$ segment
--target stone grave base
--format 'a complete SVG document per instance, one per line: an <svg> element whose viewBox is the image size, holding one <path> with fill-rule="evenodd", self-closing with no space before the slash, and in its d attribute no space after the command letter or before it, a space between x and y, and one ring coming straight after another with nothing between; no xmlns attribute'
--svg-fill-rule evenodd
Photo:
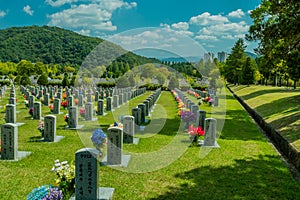
<svg viewBox="0 0 300 200"><path fill-rule="evenodd" d="M144 131L145 130L145 126L140 126L138 127L140 131Z"/></svg>
<svg viewBox="0 0 300 200"><path fill-rule="evenodd" d="M18 151L17 160L1 160L0 158L1 161L5 161L14 162L18 161L32 154L32 152L26 151ZM1 159L1 155L0 157Z"/></svg>
<svg viewBox="0 0 300 200"><path fill-rule="evenodd" d="M26 123L21 122L17 122L16 124L18 127L24 125Z"/></svg>
<svg viewBox="0 0 300 200"><path fill-rule="evenodd" d="M69 126L65 127L67 128L65 129L76 130L80 129L84 127L84 125L77 125L77 127L73 128L69 128Z"/></svg>
<svg viewBox="0 0 300 200"><path fill-rule="evenodd" d="M98 115L97 113L97 116L105 116L109 113L105 113L105 111L102 115Z"/></svg>
<svg viewBox="0 0 300 200"><path fill-rule="evenodd" d="M220 148L219 144L218 144L216 140L215 143L213 146L204 146L204 140L200 140L198 143L198 145L205 147L216 148Z"/></svg>
<svg viewBox="0 0 300 200"><path fill-rule="evenodd" d="M139 142L140 138L133 138L133 144L136 144L136 146Z"/></svg>
<svg viewBox="0 0 300 200"><path fill-rule="evenodd" d="M58 114L64 114L64 112L59 112ZM53 113L52 113L52 114L57 115Z"/></svg>
<svg viewBox="0 0 300 200"><path fill-rule="evenodd" d="M127 167L131 158L131 155L122 155L122 160L120 165L109 165L107 162L107 154L100 163L106 166L110 166Z"/></svg>
<svg viewBox="0 0 300 200"><path fill-rule="evenodd" d="M86 121L97 121L99 119L97 118L93 118L90 120L83 120Z"/></svg>
<svg viewBox="0 0 300 200"><path fill-rule="evenodd" d="M64 136L56 136L55 140L54 138L54 143L58 142L64 138ZM47 142L49 141L44 141L44 138L42 138L41 137L40 142Z"/></svg>
<svg viewBox="0 0 300 200"><path fill-rule="evenodd" d="M96 200L111 200L115 189L114 188L100 187L99 188L99 198ZM74 193L70 199L71 200L76 200L75 195Z"/></svg>

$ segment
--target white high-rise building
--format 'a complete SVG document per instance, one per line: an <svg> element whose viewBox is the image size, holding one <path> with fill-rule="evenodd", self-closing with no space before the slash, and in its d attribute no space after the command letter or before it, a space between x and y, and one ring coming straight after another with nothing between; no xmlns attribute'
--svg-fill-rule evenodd
<svg viewBox="0 0 300 200"><path fill-rule="evenodd" d="M227 53L222 51L223 52L218 52L218 61L221 62L225 62L228 56L228 54Z"/></svg>

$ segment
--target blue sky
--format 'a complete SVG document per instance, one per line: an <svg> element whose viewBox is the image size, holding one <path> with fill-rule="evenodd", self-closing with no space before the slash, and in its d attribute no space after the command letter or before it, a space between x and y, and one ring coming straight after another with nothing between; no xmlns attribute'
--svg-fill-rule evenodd
<svg viewBox="0 0 300 200"><path fill-rule="evenodd" d="M260 0L213 0L209 1L193 0L178 0L174 1L158 0L0 0L0 25L1 29L15 26L44 25L56 26L78 32L78 33L91 36L100 37L113 41L123 46L133 41L140 44L144 44L155 41L159 48L163 48L163 46L172 46L173 37L168 34L162 34L162 32L172 32L174 37L187 37L191 39L190 41L196 42L206 51L216 52L223 51L229 52L237 39L244 36L253 20L249 17L249 12L254 9L260 4ZM257 44L247 42L247 50L252 52ZM195 56L200 53L190 50L190 52L186 52L186 56ZM189 46L185 39L181 42ZM178 48L178 46L173 46L168 49L173 49ZM163 44L169 40L169 44ZM131 31L135 29L140 31ZM155 27L155 29L147 27Z"/></svg>

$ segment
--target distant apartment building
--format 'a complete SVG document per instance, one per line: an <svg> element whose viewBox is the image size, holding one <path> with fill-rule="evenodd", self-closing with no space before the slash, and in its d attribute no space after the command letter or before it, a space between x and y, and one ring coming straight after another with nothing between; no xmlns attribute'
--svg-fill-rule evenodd
<svg viewBox="0 0 300 200"><path fill-rule="evenodd" d="M215 55L211 52L207 52L209 53L204 53L204 62L207 62L209 59L212 63L213 62L214 56Z"/></svg>
<svg viewBox="0 0 300 200"><path fill-rule="evenodd" d="M221 62L225 62L228 56L228 54L227 53L222 51L223 52L218 52L218 61Z"/></svg>

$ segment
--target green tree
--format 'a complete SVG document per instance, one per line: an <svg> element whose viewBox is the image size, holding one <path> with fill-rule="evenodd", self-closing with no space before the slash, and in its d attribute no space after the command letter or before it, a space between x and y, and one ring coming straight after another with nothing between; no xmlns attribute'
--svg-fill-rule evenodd
<svg viewBox="0 0 300 200"><path fill-rule="evenodd" d="M246 57L244 52L245 52L246 45L244 43L243 39L239 38L241 39L238 39L231 51L231 53L228 58L227 57L226 64L224 70L224 74L227 81L231 83L237 84L241 83L241 78L242 68L245 62Z"/></svg>
<svg viewBox="0 0 300 200"><path fill-rule="evenodd" d="M31 83L29 77L27 74L24 74L21 79L20 84L24 86L32 84Z"/></svg>
<svg viewBox="0 0 300 200"><path fill-rule="evenodd" d="M128 73L127 71L127 75L130 86L133 87L135 86L135 81L133 72L129 71Z"/></svg>
<svg viewBox="0 0 300 200"><path fill-rule="evenodd" d="M174 76L171 76L168 86L169 89L171 90L177 88L179 88L179 82L177 78L175 77L177 76L172 75Z"/></svg>
<svg viewBox="0 0 300 200"><path fill-rule="evenodd" d="M117 81L116 84L116 86L119 88L126 88L130 86L130 84L127 77L125 76L120 77Z"/></svg>
<svg viewBox="0 0 300 200"><path fill-rule="evenodd" d="M244 84L249 85L254 83L255 73L256 70L254 64L251 59L250 57L247 57L246 61L242 68L242 76L241 78L242 82L240 83Z"/></svg>
<svg viewBox="0 0 300 200"><path fill-rule="evenodd" d="M37 83L37 84L42 85L47 85L48 81L48 78L46 74L45 73L43 74L38 78Z"/></svg>
<svg viewBox="0 0 300 200"><path fill-rule="evenodd" d="M68 73L64 73L64 77L62 81L62 86L65 87L70 85L69 80Z"/></svg>
<svg viewBox="0 0 300 200"><path fill-rule="evenodd" d="M145 65L141 67L141 77L147 78L151 78L154 77L155 74L157 70L156 69L154 65L152 64L145 64Z"/></svg>
<svg viewBox="0 0 300 200"><path fill-rule="evenodd" d="M159 84L161 85L165 85L164 84L166 80L166 79L165 75L160 72L160 73L157 74L155 78L157 79Z"/></svg>

